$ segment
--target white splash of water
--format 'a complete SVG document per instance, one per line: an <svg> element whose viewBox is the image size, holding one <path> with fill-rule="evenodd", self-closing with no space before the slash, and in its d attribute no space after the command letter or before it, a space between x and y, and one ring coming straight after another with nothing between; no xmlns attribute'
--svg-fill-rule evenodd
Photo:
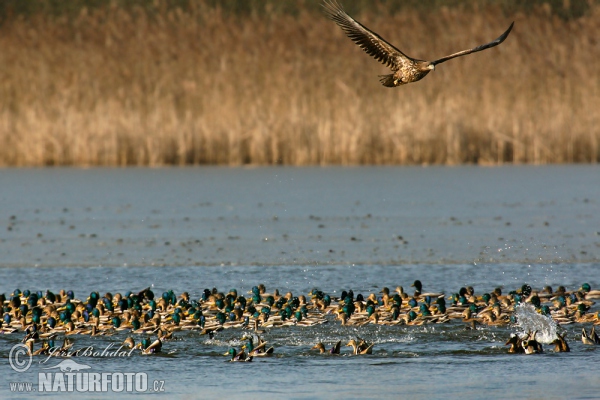
<svg viewBox="0 0 600 400"><path fill-rule="evenodd" d="M557 336L557 325L551 317L542 315L537 312L532 304L528 303L522 303L516 306L515 310L517 333L521 338L525 337L529 332L537 331L536 340L541 343L550 344Z"/></svg>

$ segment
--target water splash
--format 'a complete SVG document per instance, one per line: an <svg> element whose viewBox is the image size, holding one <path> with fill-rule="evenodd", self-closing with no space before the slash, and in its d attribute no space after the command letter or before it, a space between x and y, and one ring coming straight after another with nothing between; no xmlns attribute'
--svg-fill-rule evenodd
<svg viewBox="0 0 600 400"><path fill-rule="evenodd" d="M515 307L515 315L517 321L515 325L518 330L517 334L522 338L530 332L537 331L536 340L541 343L550 344L557 336L557 325L551 317L542 315L537 312L532 304L526 303L521 303Z"/></svg>

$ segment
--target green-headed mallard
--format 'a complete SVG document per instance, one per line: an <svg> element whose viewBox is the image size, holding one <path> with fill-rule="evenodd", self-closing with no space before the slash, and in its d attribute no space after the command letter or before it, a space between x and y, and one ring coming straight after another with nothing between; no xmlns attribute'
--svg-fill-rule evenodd
<svg viewBox="0 0 600 400"><path fill-rule="evenodd" d="M256 357L263 357L272 356L274 353L274 349L272 346L268 348L266 346L266 342L260 342L255 348L254 346L252 338L248 338L247 342L242 348L242 350L245 350L249 356Z"/></svg>
<svg viewBox="0 0 600 400"><path fill-rule="evenodd" d="M252 361L253 357L252 356L248 356L243 350L239 353L234 349L236 348L230 348L228 352L223 354L223 355L231 357L230 358L230 362L248 362Z"/></svg>
<svg viewBox="0 0 600 400"><path fill-rule="evenodd" d="M590 284L586 282L587 283L583 283L579 290L580 291L584 293L585 297L586 300L593 299L600 299L600 290L591 290L591 288Z"/></svg>
<svg viewBox="0 0 600 400"><path fill-rule="evenodd" d="M415 280L411 286L411 287L415 287L415 292L414 297L418 299L418 298L428 296L431 298L437 298L441 296L444 296L444 293L423 293L422 290L422 282L419 280Z"/></svg>
<svg viewBox="0 0 600 400"><path fill-rule="evenodd" d="M144 338L135 346L140 349L142 354L147 355L154 354L162 352L162 342L158 337L154 342L150 342L150 338Z"/></svg>

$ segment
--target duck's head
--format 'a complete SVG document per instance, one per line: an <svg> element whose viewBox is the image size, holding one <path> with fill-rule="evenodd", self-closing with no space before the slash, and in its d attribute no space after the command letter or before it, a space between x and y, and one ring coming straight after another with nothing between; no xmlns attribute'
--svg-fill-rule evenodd
<svg viewBox="0 0 600 400"><path fill-rule="evenodd" d="M227 352L222 355L226 356L230 356L232 358L236 356L237 352L236 352L235 348L230 348Z"/></svg>
<svg viewBox="0 0 600 400"><path fill-rule="evenodd" d="M27 300L27 304L31 307L33 307L37 305L39 299L36 293L32 293L28 296ZM2 303L5 301L1 299L0 300L2 300Z"/></svg>
<svg viewBox="0 0 600 400"><path fill-rule="evenodd" d="M565 307L566 305L566 300L564 296L557 296L553 301L554 306L559 309Z"/></svg>
<svg viewBox="0 0 600 400"><path fill-rule="evenodd" d="M135 342L133 338L131 337L127 337L123 342L122 344L127 347L131 349L133 349L135 346Z"/></svg>
<svg viewBox="0 0 600 400"><path fill-rule="evenodd" d="M410 310L407 315L408 315L408 318L409 322L413 321L419 316L412 310Z"/></svg>
<svg viewBox="0 0 600 400"><path fill-rule="evenodd" d="M415 290L420 293L422 290L422 284L420 280L415 280L411 286L411 287L415 287Z"/></svg>
<svg viewBox="0 0 600 400"><path fill-rule="evenodd" d="M422 316L430 316L431 314L429 309L427 305L428 304L423 303L422 305L421 303L419 310Z"/></svg>
<svg viewBox="0 0 600 400"><path fill-rule="evenodd" d="M98 292L91 292L88 299L88 303L95 307L97 303L100 298L100 296Z"/></svg>
<svg viewBox="0 0 600 400"><path fill-rule="evenodd" d="M522 295L525 297L529 297L532 291L531 285L525 284L523 286L522 284L521 290L520 290Z"/></svg>
<svg viewBox="0 0 600 400"><path fill-rule="evenodd" d="M11 307L16 308L20 307L21 303L21 300L20 295L14 295L11 299L10 303Z"/></svg>
<svg viewBox="0 0 600 400"><path fill-rule="evenodd" d="M265 303L272 307L275 302L274 297L270 295L264 299Z"/></svg>
<svg viewBox="0 0 600 400"><path fill-rule="evenodd" d="M448 297L448 300L451 300L452 304L455 305L457 304L459 298L459 294L457 293L455 293Z"/></svg>
<svg viewBox="0 0 600 400"><path fill-rule="evenodd" d="M537 309L539 309L541 305L541 303L540 298L536 295L535 295L530 298L530 300L531 304Z"/></svg>
<svg viewBox="0 0 600 400"><path fill-rule="evenodd" d="M513 297L514 304L517 305L521 303L522 302L522 298L521 295L517 294L514 294Z"/></svg>
<svg viewBox="0 0 600 400"><path fill-rule="evenodd" d="M65 311L60 312L59 317L61 321L62 322L64 323L70 321L71 317L71 313L65 310Z"/></svg>
<svg viewBox="0 0 600 400"><path fill-rule="evenodd" d="M583 283L580 288L579 290L585 292L583 293L587 293L591 291L591 287L589 283Z"/></svg>
<svg viewBox="0 0 600 400"><path fill-rule="evenodd" d="M320 351L321 352L325 352L325 348L323 344L324 343L319 342L314 346L310 349L312 350L316 349Z"/></svg>
<svg viewBox="0 0 600 400"><path fill-rule="evenodd" d="M353 303L349 303L351 304L344 305L342 308L342 310L345 315L350 316L354 313L355 309L355 307Z"/></svg>
<svg viewBox="0 0 600 400"><path fill-rule="evenodd" d="M484 293L482 296L482 300L486 305L490 305L489 304L491 298L491 295L488 293Z"/></svg>

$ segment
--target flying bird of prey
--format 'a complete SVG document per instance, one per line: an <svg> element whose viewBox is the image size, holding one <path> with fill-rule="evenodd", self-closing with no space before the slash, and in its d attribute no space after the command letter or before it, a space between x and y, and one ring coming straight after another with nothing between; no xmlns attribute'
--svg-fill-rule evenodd
<svg viewBox="0 0 600 400"><path fill-rule="evenodd" d="M385 40L380 36L349 16L335 0L324 0L323 4L325 15L339 25L346 35L367 53L391 69L393 73L388 75L380 75L380 82L387 87L394 87L409 83L418 81L427 75L435 66L451 59L487 49L501 44L507 37L513 27L514 21L510 26L501 36L491 42L446 56L434 61L426 61L411 58Z"/></svg>

